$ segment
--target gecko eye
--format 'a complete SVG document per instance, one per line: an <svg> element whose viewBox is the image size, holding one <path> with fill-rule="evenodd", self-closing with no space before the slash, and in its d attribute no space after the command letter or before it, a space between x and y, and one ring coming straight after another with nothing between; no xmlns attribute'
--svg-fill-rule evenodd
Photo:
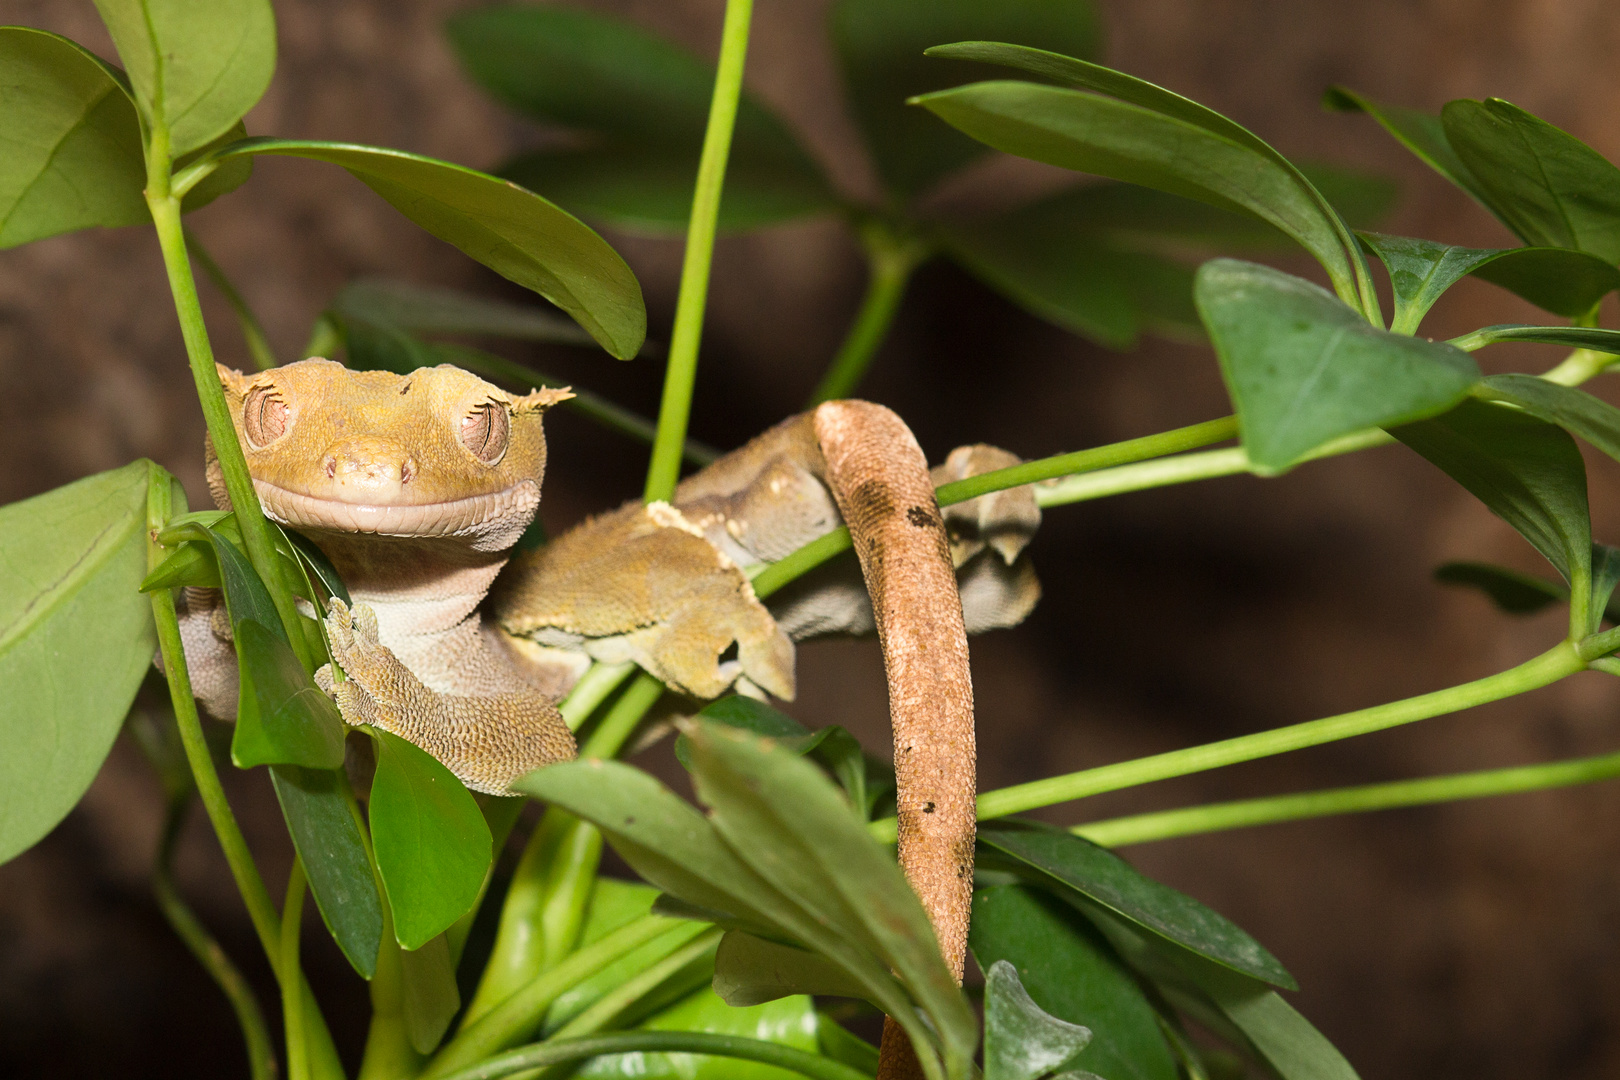
<svg viewBox="0 0 1620 1080"><path fill-rule="evenodd" d="M255 449L260 449L274 442L287 432L290 418L287 404L275 387L261 385L253 388L246 397L243 408L243 426L248 443Z"/></svg>
<svg viewBox="0 0 1620 1080"><path fill-rule="evenodd" d="M463 444L481 461L494 466L500 461L507 449L509 440L509 419L505 405L495 402L487 402L478 406L462 420L460 436Z"/></svg>

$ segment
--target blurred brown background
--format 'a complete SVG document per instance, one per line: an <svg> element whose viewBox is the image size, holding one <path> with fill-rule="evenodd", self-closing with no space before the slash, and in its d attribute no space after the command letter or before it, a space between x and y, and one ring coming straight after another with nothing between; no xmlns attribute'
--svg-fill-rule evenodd
<svg viewBox="0 0 1620 1080"><path fill-rule="evenodd" d="M1429 579L1439 561L1476 557L1538 570L1529 547L1430 467L1398 446L1303 468L1279 480L1231 479L1052 510L1035 550L1047 597L1028 625L975 641L984 788L1290 723L1450 685L1515 664L1558 639L1560 616L1514 621ZM1620 1073L1620 785L1252 830L1130 849L1137 865L1208 902L1260 937L1300 978L1298 1004L1368 1077L1610 1077ZM1108 61L1229 113L1289 153L1374 168L1401 180L1403 196L1388 230L1484 247L1512 241L1486 214L1405 155L1366 119L1319 113L1321 89L1341 81L1384 101L1434 109L1453 97L1506 96L1620 159L1620 20L1607 0L1100 0L1109 30ZM223 1001L161 922L146 885L161 812L158 788L137 751L122 739L81 807L39 847L0 869L0 1075L245 1076L239 1038ZM133 229L59 237L0 255L0 503L147 455L178 473L201 505L201 425L153 238ZM1033 458L1219 416L1228 409L1208 350L1151 342L1134 354L1110 354L1034 320L946 265L921 272L864 392L905 414L934 458L961 441L993 441ZM487 168L533 137L464 81L439 32L450 0L279 2L282 66L249 131L391 145ZM351 276L372 272L514 298L517 291L414 228L342 172L312 163L263 159L249 187L199 214L192 223L259 311L280 354L292 357L324 302ZM810 222L720 244L693 434L728 447L798 407L840 339L863 285L858 252L836 222ZM1189 802L1544 760L1614 748L1620 688L1591 673L1521 699L1332 747L1052 810L1064 822ZM820 0L767 0L759 6L748 83L791 121L846 189L869 192L872 180L840 101ZM543 514L554 529L639 491L644 450L559 415ZM796 714L811 724L842 722L882 749L886 724L878 650L866 641L805 649ZM198 813L185 834L181 885L230 951L264 986L264 967L212 836ZM536 349L527 359L650 414L657 400L658 368L577 351ZM629 0L609 6L712 55L721 13L718 0ZM1544 317L1491 287L1466 281L1430 316L1429 335ZM312 933L308 962L347 1053L363 1038L363 986ZM666 337L680 250L675 243L612 236L645 283L654 337ZM275 890L289 857L274 804L259 776L236 776L231 790ZM112 55L88 2L9 0L3 20L51 28ZM1590 461L1597 535L1620 538L1613 462ZM1042 170L997 163L960 196L1051 182ZM228 310L204 288L221 359L248 366ZM1557 355L1534 348L1487 358L1487 366L1549 367Z"/></svg>

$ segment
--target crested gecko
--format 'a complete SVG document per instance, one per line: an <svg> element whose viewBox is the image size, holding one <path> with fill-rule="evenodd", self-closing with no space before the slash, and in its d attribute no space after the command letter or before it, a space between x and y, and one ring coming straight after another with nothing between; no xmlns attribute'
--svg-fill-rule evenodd
<svg viewBox="0 0 1620 1080"><path fill-rule="evenodd" d="M549 544L511 560L511 549L537 512L546 459L542 414L570 395L563 389L515 395L449 365L410 372L354 371L318 358L248 375L220 366L220 378L264 513L311 538L333 561L355 604L333 601L326 621L334 657L348 679L336 682L327 668L316 675L349 723L375 725L421 745L475 790L502 794L519 775L574 754L573 738L555 707L592 660L634 660L678 691L708 699L732 687L792 698L794 642L821 634L884 629L851 567L825 567L763 603L754 596L747 573L839 525L843 503L821 442L831 406L786 421L681 483L671 503L633 503L579 525ZM1022 549L1040 521L1028 490L991 495L944 511L969 631L1014 625L1034 606L1040 589ZM234 717L236 686L227 623L216 614L218 599L190 589L181 627L199 698L212 715ZM934 475L937 483L1017 463L1005 450L960 447ZM845 415L876 416L906 429L891 412L865 403L834 403ZM211 444L207 472L215 502L230 509ZM736 643L736 659L720 659Z"/></svg>

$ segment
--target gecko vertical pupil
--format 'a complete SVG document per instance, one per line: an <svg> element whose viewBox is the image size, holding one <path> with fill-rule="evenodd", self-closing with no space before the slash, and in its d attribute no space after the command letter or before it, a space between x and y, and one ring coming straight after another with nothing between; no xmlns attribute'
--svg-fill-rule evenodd
<svg viewBox="0 0 1620 1080"><path fill-rule="evenodd" d="M276 441L285 434L289 425L289 412L287 404L273 386L257 386L251 390L244 401L243 414L243 428L249 444L256 449L262 448Z"/></svg>
<svg viewBox="0 0 1620 1080"><path fill-rule="evenodd" d="M509 420L506 409L498 403L486 402L476 408L463 419L461 427L461 441L479 460L491 465L498 463L507 449L509 438Z"/></svg>

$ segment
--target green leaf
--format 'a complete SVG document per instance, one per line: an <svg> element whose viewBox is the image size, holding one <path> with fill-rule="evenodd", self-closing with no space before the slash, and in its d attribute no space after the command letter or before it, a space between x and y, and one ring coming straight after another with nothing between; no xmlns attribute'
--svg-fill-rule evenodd
<svg viewBox="0 0 1620 1080"><path fill-rule="evenodd" d="M1275 991L1264 985L1213 964L1197 962L1196 958L1181 957L1177 962L1221 1013L1244 1034L1252 1046L1281 1080L1359 1080L1357 1073L1336 1047Z"/></svg>
<svg viewBox="0 0 1620 1080"><path fill-rule="evenodd" d="M1446 136L1477 181L1500 217L1528 244L1588 251L1611 264L1620 262L1620 169L1575 137L1504 100L1492 98L1482 102L1465 99L1451 102L1441 111Z"/></svg>
<svg viewBox="0 0 1620 1080"><path fill-rule="evenodd" d="M185 0L95 0L124 64L144 117L169 129L169 153L174 158L203 146L229 130L261 98L276 68L276 26L269 0L213 0L201 5Z"/></svg>
<svg viewBox="0 0 1620 1080"><path fill-rule="evenodd" d="M986 973L985 1000L984 1080L1036 1080L1074 1063L1093 1036L1089 1028L1054 1017L1040 1008L1023 988L1015 966L1004 959L993 963Z"/></svg>
<svg viewBox="0 0 1620 1080"><path fill-rule="evenodd" d="M1082 90L1006 81L978 83L914 99L957 128L1003 151L1064 167L1141 185L1262 218L1303 245L1326 269L1337 293L1372 320L1379 308L1361 251L1339 215L1297 167L1248 130L1216 112L1155 85L1111 69L1045 51L991 42L968 42L929 49L929 54L1011 66Z"/></svg>
<svg viewBox="0 0 1620 1080"><path fill-rule="evenodd" d="M343 765L345 726L334 702L315 686L285 638L252 618L234 621L233 630L241 680L237 720L232 745L232 761L241 769L262 765L298 765L316 769L334 769Z"/></svg>
<svg viewBox="0 0 1620 1080"><path fill-rule="evenodd" d="M1215 347L1239 421L1250 462L1262 474L1280 473L1329 440L1366 428L1397 424L1440 413L1460 401L1481 376L1471 358L1453 346L1387 332L1371 325L1326 291L1307 281L1258 264L1218 258L1204 265L1198 273L1194 296Z"/></svg>
<svg viewBox="0 0 1620 1080"><path fill-rule="evenodd" d="M698 1031L745 1036L816 1053L818 1019L809 999L801 996L745 1008L729 1007L705 987L639 1024L637 1030ZM578 1076L643 1080L802 1080L799 1074L777 1067L731 1058L668 1052L638 1052L594 1058L574 1075Z"/></svg>
<svg viewBox="0 0 1620 1080"><path fill-rule="evenodd" d="M1580 437L1612 458L1620 461L1620 410L1580 388L1562 385L1518 373L1485 378L1480 396L1492 400L1506 401L1545 421L1558 425L1571 434Z"/></svg>
<svg viewBox="0 0 1620 1080"><path fill-rule="evenodd" d="M961 83L976 74L970 65L924 57L930 46L967 39L992 39L1037 44L1082 57L1101 54L1102 26L1092 4L1083 0L1001 0L989 4L974 0L843 0L832 10L831 25L851 111L884 183L894 201L907 201L924 192L949 173L983 155L984 150L905 105L908 98Z"/></svg>
<svg viewBox="0 0 1620 1080"><path fill-rule="evenodd" d="M470 909L478 898L492 854L491 834L475 800L459 780L429 754L396 735L373 728L377 751L377 767L371 790L370 815L375 855L393 917L396 939L405 950L417 949L436 937Z"/></svg>
<svg viewBox="0 0 1620 1080"><path fill-rule="evenodd" d="M1604 295L1620 286L1620 270L1584 252L1553 248L1475 249L1447 245L1427 240L1363 232L1360 239L1376 254L1388 269L1395 297L1395 311L1391 331L1414 335L1424 315L1447 289L1462 277L1471 274L1499 285L1548 310L1573 318L1587 313Z"/></svg>
<svg viewBox="0 0 1620 1080"><path fill-rule="evenodd" d="M979 844L1012 860L1017 868L1038 870L1040 879L1054 885L1066 901L1074 892L1160 937L1235 970L1277 986L1296 990L1294 979L1263 946L1230 921L1186 895L1150 879L1108 851L1066 831L1016 820L995 820L979 823Z"/></svg>
<svg viewBox="0 0 1620 1080"><path fill-rule="evenodd" d="M404 951L400 953L402 1009L407 1036L413 1048L420 1054L428 1054L437 1048L460 1005L454 967L445 935L439 934L416 950Z"/></svg>
<svg viewBox="0 0 1620 1080"><path fill-rule="evenodd" d="M239 141L221 152L220 158L246 154L288 155L327 162L346 169L418 225L507 278L536 292L568 313L609 353L623 360L635 356L645 338L646 318L639 283L617 252L587 226L547 200L515 184L463 167L406 152L351 144L258 138Z"/></svg>
<svg viewBox="0 0 1620 1080"><path fill-rule="evenodd" d="M421 286L384 278L361 278L345 286L332 301L332 310L345 319L395 326L418 333L479 335L527 341L590 344L592 339L576 324L545 309L468 295L457 291Z"/></svg>
<svg viewBox="0 0 1620 1080"><path fill-rule="evenodd" d="M865 992L844 970L814 953L774 942L733 929L723 936L716 955L713 985L715 993L729 1005L741 1007L755 1005L797 994L826 995L861 998Z"/></svg>
<svg viewBox="0 0 1620 1080"><path fill-rule="evenodd" d="M720 725L698 723L689 728L694 785L722 839L757 873L831 929L862 944L891 967L930 1017L945 1049L946 1061L970 1059L977 1041L976 1023L950 971L945 966L926 913L886 849L868 835L843 795L814 765L766 740Z"/></svg>
<svg viewBox="0 0 1620 1080"><path fill-rule="evenodd" d="M359 822L343 792L344 779L340 772L275 765L269 771L290 834L303 865L318 908L329 932L358 974L369 980L374 975L383 931L381 902Z"/></svg>
<svg viewBox="0 0 1620 1080"><path fill-rule="evenodd" d="M156 650L150 602L136 590L146 567L146 508L149 483L168 483L168 475L142 459L0 509L0 687L0 743L0 863L27 849L53 828L77 803L104 761Z"/></svg>
<svg viewBox="0 0 1620 1080"><path fill-rule="evenodd" d="M735 694L710 703L697 714L700 718L775 739L782 745L821 764L844 788L852 804L866 817L870 816L873 801L884 784L882 775L872 776L874 763L853 736L841 726L831 725L812 732L786 714L750 697ZM684 733L677 738L674 748L677 758L685 768L691 769L691 742ZM891 775L887 785L893 787Z"/></svg>
<svg viewBox="0 0 1620 1080"><path fill-rule="evenodd" d="M1402 107L1381 105L1358 93L1342 86L1332 86L1325 93L1323 103L1325 108L1342 111L1363 111L1373 118L1404 146L1441 175L1468 193L1494 214L1491 198L1482 187L1451 145L1440 117L1426 112Z"/></svg>
<svg viewBox="0 0 1620 1080"><path fill-rule="evenodd" d="M1586 349L1596 352L1620 355L1620 330L1571 326L1565 327L1547 327L1518 324L1499 324L1485 327L1451 340L1451 344L1470 352L1490 344L1505 342L1525 342L1557 345L1572 348Z"/></svg>
<svg viewBox="0 0 1620 1080"><path fill-rule="evenodd" d="M622 227L660 232L683 231L687 227L714 79L714 66L676 45L618 18L556 6L503 6L460 13L447 23L447 35L468 73L493 96L525 116L575 132L573 143L528 154L502 166L501 173L581 214ZM746 92L739 104L720 212L721 229L749 229L833 208L838 202L822 172L778 118Z"/></svg>
<svg viewBox="0 0 1620 1080"><path fill-rule="evenodd" d="M1568 581L1589 580L1591 543L1584 462L1574 440L1560 428L1516 408L1469 399L1442 417L1391 429L1390 433L1454 478L1531 542Z"/></svg>
<svg viewBox="0 0 1620 1080"><path fill-rule="evenodd" d="M189 213L202 207L246 183L252 174L253 165L251 157L232 157L222 161L185 194L182 200L182 213ZM239 121L223 134L203 147L179 158L174 164L174 171L178 172L193 162L212 155L224 147L247 137L245 125Z"/></svg>
<svg viewBox="0 0 1620 1080"><path fill-rule="evenodd" d="M0 27L0 71L6 73L0 87L0 248L13 247L36 239L93 226L115 227L150 221L142 193L146 177L139 127L133 103L120 81L121 73L72 41L48 32L22 27Z"/></svg>
<svg viewBox="0 0 1620 1080"><path fill-rule="evenodd" d="M705 719L759 735L780 740L789 747L801 752L812 732L793 718L761 701L741 694L733 694L708 704L697 715ZM683 732L675 739L674 750L677 758L688 771L692 768L690 738Z"/></svg>
<svg viewBox="0 0 1620 1080"><path fill-rule="evenodd" d="M1438 567L1434 574L1436 580L1446 584L1475 588L1484 593L1503 611L1510 614L1531 614L1553 604L1568 601L1568 588L1562 584L1494 565L1469 562L1450 562Z"/></svg>
<svg viewBox="0 0 1620 1080"><path fill-rule="evenodd" d="M975 892L970 944L981 970L988 970L999 961L1014 965L1025 990L1038 1007L1055 1017L1091 1028L1095 1036L1074 1063L1113 1080L1176 1080L1179 1073L1153 1007L1107 942L1079 915L1033 887L1021 884L996 886Z"/></svg>

